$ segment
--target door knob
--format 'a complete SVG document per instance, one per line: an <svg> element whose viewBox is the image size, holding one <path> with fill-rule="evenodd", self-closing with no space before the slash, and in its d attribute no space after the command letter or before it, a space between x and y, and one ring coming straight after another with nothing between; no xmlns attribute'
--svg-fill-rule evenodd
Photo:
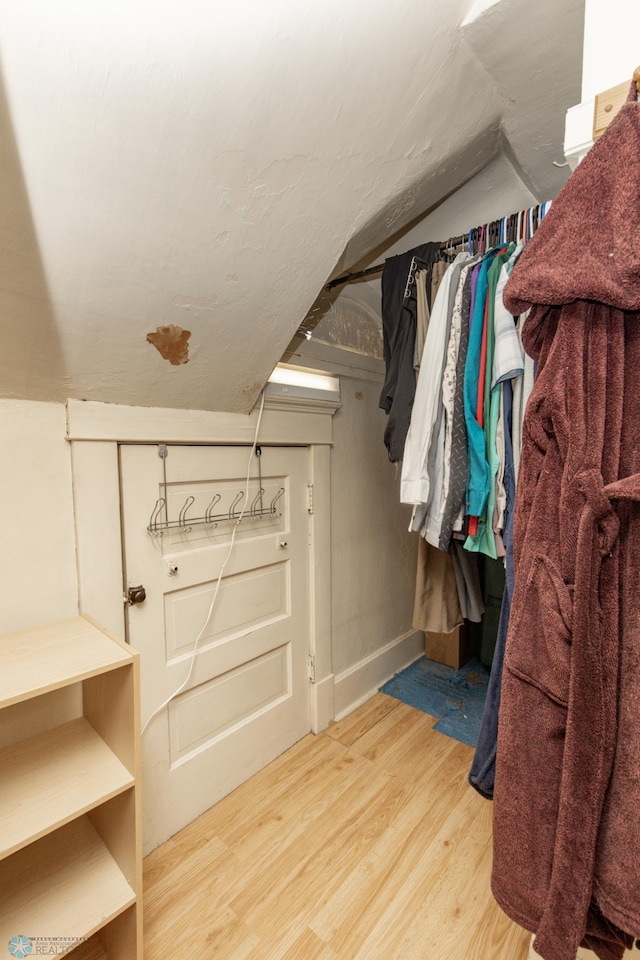
<svg viewBox="0 0 640 960"><path fill-rule="evenodd" d="M146 591L143 585L140 585L135 587L129 587L124 598L125 603L132 605L142 603L146 598Z"/></svg>

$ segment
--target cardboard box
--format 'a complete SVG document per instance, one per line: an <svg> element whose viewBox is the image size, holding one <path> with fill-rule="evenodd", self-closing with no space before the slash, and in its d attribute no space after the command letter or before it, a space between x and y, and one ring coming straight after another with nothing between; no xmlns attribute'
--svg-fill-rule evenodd
<svg viewBox="0 0 640 960"><path fill-rule="evenodd" d="M464 623L450 633L443 633L425 632L425 656L431 660L458 669L471 659L473 653L470 641L469 632Z"/></svg>

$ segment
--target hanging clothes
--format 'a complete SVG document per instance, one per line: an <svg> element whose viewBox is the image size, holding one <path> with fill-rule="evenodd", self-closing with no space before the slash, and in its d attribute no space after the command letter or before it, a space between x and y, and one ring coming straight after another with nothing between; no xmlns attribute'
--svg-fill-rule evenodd
<svg viewBox="0 0 640 960"><path fill-rule="evenodd" d="M468 260L468 254L464 253L458 255L449 268L443 283L448 282L448 301L445 305L446 309L446 321L444 331L444 353L439 376L440 391L435 400L437 408L437 419L431 444L428 451L427 464L427 472L432 481L429 504L423 504L416 510L414 523L412 529L418 530L432 546L439 548L441 529L449 482L450 448L447 453L447 427L455 396L447 383L447 369L450 357L451 338L454 333L453 325L456 318L455 305L459 290L461 273ZM459 338L454 338L451 360L455 364L459 347Z"/></svg>
<svg viewBox="0 0 640 960"><path fill-rule="evenodd" d="M418 540L414 610L412 624L415 628L426 632L449 633L462 623L463 618L452 557L434 550L421 536ZM426 288L427 279L431 284L431 292L435 294L447 266L440 262L433 266L432 277L428 278L428 271L420 271L416 273L417 308L417 327L425 332L425 342L430 320ZM418 357L422 359L423 348ZM420 366L419 359L416 365L418 370Z"/></svg>
<svg viewBox="0 0 640 960"><path fill-rule="evenodd" d="M460 254L445 274L432 307L422 363L420 369L411 419L404 448L401 481L401 499L404 503L428 506L434 492L428 469L430 452L436 446L442 419L441 389L446 347L449 334L449 295L451 279L457 265L469 257L465 254Z"/></svg>
<svg viewBox="0 0 640 960"><path fill-rule="evenodd" d="M519 387L519 398L523 397L522 381L527 360L513 317L503 304L503 293L508 277L524 247L520 245L509 261L503 265L496 293L495 317L496 331L496 348L494 356L493 389L500 388L504 444L502 486L504 490L504 513L497 523L497 530L503 530L501 538L505 555L505 584L493 658L480 730L469 778L471 785L487 799L493 799L498 726L504 653L514 583L513 560L513 517L515 502L517 467L514 454L516 436L520 444L521 424L514 402L515 389Z"/></svg>
<svg viewBox="0 0 640 960"><path fill-rule="evenodd" d="M496 247L484 257L478 274L473 311L470 318L469 344L464 375L464 397L468 444L468 456L469 470L467 486L467 512L471 518L480 517L485 509L490 486L489 469L485 453L485 437L483 427L483 404L478 401L480 395L484 396L484 384L483 361L486 366L486 335L485 312L487 308L488 280L488 273L494 258L500 252Z"/></svg>
<svg viewBox="0 0 640 960"><path fill-rule="evenodd" d="M640 225L640 120L638 103L628 102L573 174L514 269L505 289L504 303L515 315L532 308L523 333L526 349L539 366L525 416L514 533L515 585L504 660L494 798L494 857L492 888L499 905L518 923L536 933L535 948L544 960L573 960L581 942L603 960L619 960L640 932L640 621L636 584L640 558L640 265L637 238Z"/></svg>
<svg viewBox="0 0 640 960"><path fill-rule="evenodd" d="M464 550L462 543L458 540L454 540L452 545L451 552L455 574L461 611L464 619L476 623L480 623L485 610L482 588L476 558Z"/></svg>
<svg viewBox="0 0 640 960"><path fill-rule="evenodd" d="M503 594L495 646L485 703L477 743L468 781L485 799L493 799L495 778L495 771L504 656L514 584L513 543L513 517L515 502L515 474L511 443L511 432L508 428L505 433L506 444L505 485L507 494L504 525L505 565L505 588ZM511 383L506 383L504 392L507 425L511 418Z"/></svg>
<svg viewBox="0 0 640 960"><path fill-rule="evenodd" d="M482 552L493 559L497 559L496 543L493 528L493 516L495 500L495 480L499 467L495 441L498 424L500 393L492 390L495 346L495 312L496 292L502 267L510 258L515 249L515 244L496 252L487 272L487 292L484 310L484 320L483 343L485 347L484 373L481 365L478 387L478 404L477 415L482 411L481 422L484 446L484 465L486 465L486 483L483 493L486 498L484 510L478 516L478 523L474 534L470 529L470 534L465 544L465 548L473 552Z"/></svg>
<svg viewBox="0 0 640 960"><path fill-rule="evenodd" d="M525 394L522 384L522 349L515 319L503 308L501 296L507 277L523 246L519 236L533 230L546 210L546 204L469 233L469 249L450 262L440 259L421 270L414 257L451 257L458 241L422 246L386 263L383 275L384 305L391 304L401 291L397 279L408 271L412 280L402 291L402 301L415 320L411 372L405 362L402 375L412 383L415 370L418 375L402 457L401 500L414 508L409 528L426 539L428 544L447 555L455 547L450 559L436 559L421 545L418 557L414 626L450 633L459 615L451 600L451 562L455 564L459 606L466 620L482 617L483 601L490 607L483 629L483 655L489 664L496 637L501 599L498 588L477 599L478 568L476 562L459 563L462 541L469 553L503 561L506 549L503 541L508 495L505 483L507 449L512 460L520 439L520 412ZM398 458L399 418L391 415L385 436L391 460ZM400 371L391 357L380 405L388 407L392 392L389 383ZM504 240L487 253L471 253L476 239L482 247L485 235L493 241ZM519 390L516 405L510 384L508 424L505 409L506 383L513 379ZM385 351L391 346L393 326L385 325ZM504 581L503 566L496 568L496 585ZM437 629L425 606L428 602L436 612ZM397 395L410 393L406 383Z"/></svg>
<svg viewBox="0 0 640 960"><path fill-rule="evenodd" d="M463 456L465 479L467 462L466 439L466 425L463 433L458 437L454 432L457 405L463 416L463 365L460 370L460 383L458 383L460 354L466 357L468 341L468 302L465 310L467 279L477 258L461 266L456 289L453 285L454 297L451 318L450 332L442 384L442 402L445 418L444 451L444 472L438 519L438 542L430 541L442 549L447 549L450 542L454 517L458 512L462 502L462 496L456 495L455 513L449 522L448 505L452 474L454 474L453 487L456 492L459 484L455 476L456 472L461 472L458 460ZM464 436L464 450L462 450L462 436Z"/></svg>
<svg viewBox="0 0 640 960"><path fill-rule="evenodd" d="M472 274L478 258L474 258L462 268L459 289L460 331L455 369L455 373L449 375L453 382L447 389L453 388L453 406L451 412L451 420L446 422L448 432L445 437L445 444L449 443L448 451L449 457L448 485L443 492L444 502L440 532L439 548L444 551L449 549L457 519L464 507L468 473L467 435L464 402L464 373L469 341L469 322L471 307L471 290Z"/></svg>
<svg viewBox="0 0 640 960"><path fill-rule="evenodd" d="M378 404L388 415L384 438L390 461L395 462L402 459L415 394L414 353L416 334L416 308L415 287L411 287L409 296L405 299L405 292L412 260L414 256L427 263L433 263L440 257L440 245L436 243L426 243L398 256L386 260L382 276L382 304L383 350L385 366L385 379Z"/></svg>
<svg viewBox="0 0 640 960"><path fill-rule="evenodd" d="M418 371L419 369L430 318L429 301L427 298L427 283L429 279L429 271L423 269L416 271L415 278L416 304L416 334L414 354L414 370Z"/></svg>
<svg viewBox="0 0 640 960"><path fill-rule="evenodd" d="M415 629L427 632L450 633L463 622L455 569L452 556L435 548L419 536L418 541L418 556L414 610L412 624Z"/></svg>
<svg viewBox="0 0 640 960"><path fill-rule="evenodd" d="M520 457L522 442L522 429L527 402L533 388L535 367L534 361L523 350L524 358L524 366L523 375L514 381L513 390L513 429L512 433L514 464L514 471L516 482L519 472ZM530 311L526 311L518 317L517 328L518 338L522 344L524 337L524 326Z"/></svg>

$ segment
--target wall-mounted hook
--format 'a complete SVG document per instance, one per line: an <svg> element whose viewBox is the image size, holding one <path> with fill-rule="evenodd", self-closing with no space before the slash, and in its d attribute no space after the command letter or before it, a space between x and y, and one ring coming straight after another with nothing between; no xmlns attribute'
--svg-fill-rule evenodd
<svg viewBox="0 0 640 960"><path fill-rule="evenodd" d="M240 523L241 516L236 516L235 512L235 508L241 503L245 496L245 491L240 491L236 496L234 500L229 509L229 520L232 524L236 524Z"/></svg>
<svg viewBox="0 0 640 960"><path fill-rule="evenodd" d="M163 530L158 527L158 523L159 517L165 507L166 503L164 498L159 498L156 503L151 515L149 524L147 528L148 532L155 536L162 536Z"/></svg>
<svg viewBox="0 0 640 960"><path fill-rule="evenodd" d="M264 494L264 488L260 487L255 497L251 504L250 510L250 514L251 518L255 518L262 514L262 498Z"/></svg>
<svg viewBox="0 0 640 960"><path fill-rule="evenodd" d="M195 498L194 496L189 496L185 502L180 512L179 517L179 522L178 524L180 529L185 532L190 532L192 528L186 525L186 514L188 510L194 502Z"/></svg>
<svg viewBox="0 0 640 960"><path fill-rule="evenodd" d="M278 502L285 493L285 488L281 487L276 494L272 500L270 506L270 512L271 516L278 516L276 509Z"/></svg>
<svg viewBox="0 0 640 960"><path fill-rule="evenodd" d="M215 494L207 508L205 512L205 525L214 527L217 526L217 522L213 518L213 510L216 505L221 499L221 494Z"/></svg>

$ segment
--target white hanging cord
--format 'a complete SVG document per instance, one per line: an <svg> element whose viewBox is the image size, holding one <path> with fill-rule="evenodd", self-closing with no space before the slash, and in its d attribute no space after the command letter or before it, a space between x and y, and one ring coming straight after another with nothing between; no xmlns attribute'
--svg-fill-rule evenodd
<svg viewBox="0 0 640 960"><path fill-rule="evenodd" d="M142 736L150 723L188 684L193 671L199 643L210 621L215 605L224 571L233 551L237 530L245 512L249 498L249 485L252 460L255 453L264 406L265 396L263 389L253 443L249 457L245 487L245 494L243 500L244 505L239 515L234 522L228 551L220 569L213 595L205 620L194 644L188 672L184 680L176 690L152 712L142 727L141 734Z"/></svg>

